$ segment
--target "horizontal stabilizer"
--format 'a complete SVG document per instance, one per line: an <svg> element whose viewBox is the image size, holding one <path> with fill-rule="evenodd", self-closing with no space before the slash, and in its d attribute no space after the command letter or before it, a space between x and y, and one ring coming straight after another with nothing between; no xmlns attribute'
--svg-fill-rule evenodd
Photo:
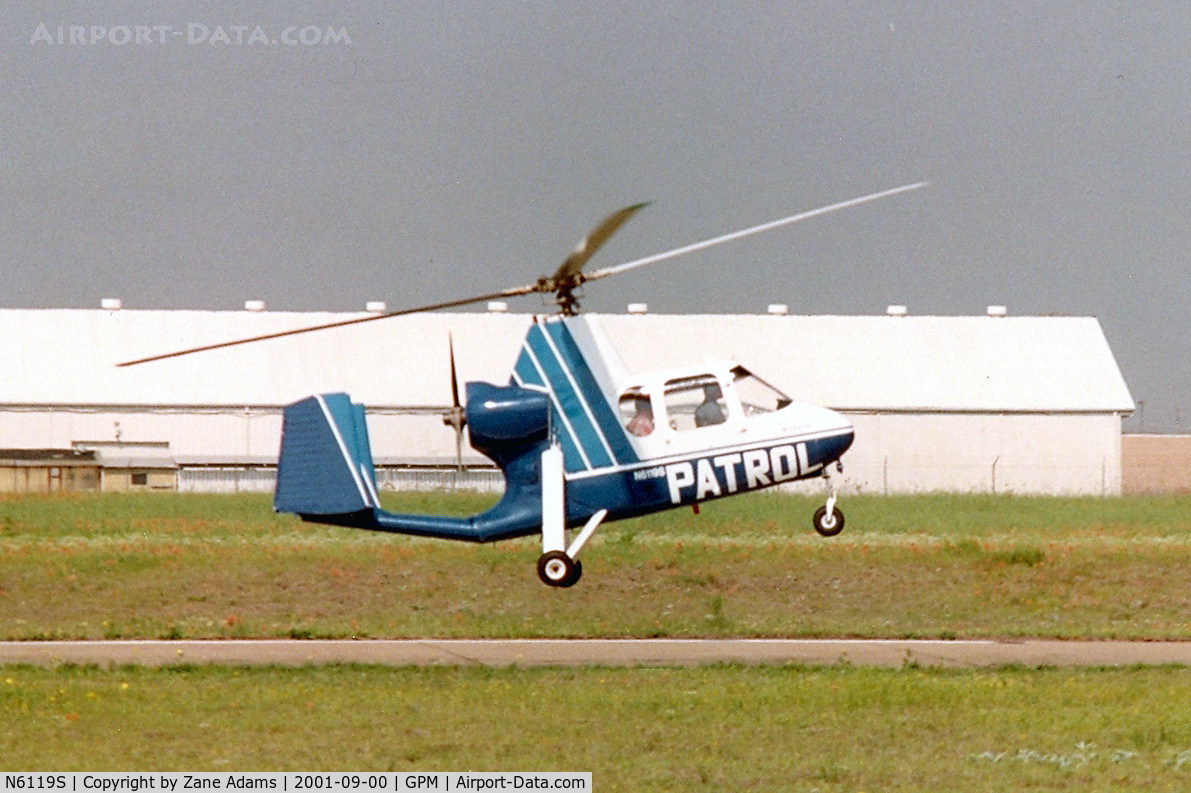
<svg viewBox="0 0 1191 793"><path fill-rule="evenodd" d="M337 393L309 397L285 408L274 506L277 511L307 515L340 515L378 508L379 504L363 406L352 403L347 394Z"/></svg>

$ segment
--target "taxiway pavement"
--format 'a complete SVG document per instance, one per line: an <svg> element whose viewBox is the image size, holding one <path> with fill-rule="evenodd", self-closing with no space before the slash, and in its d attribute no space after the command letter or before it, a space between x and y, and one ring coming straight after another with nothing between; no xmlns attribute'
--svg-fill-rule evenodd
<svg viewBox="0 0 1191 793"><path fill-rule="evenodd" d="M0 664L77 664L161 666L187 664L262 665L294 666L349 663L403 666L468 665L536 667L541 666L685 666L728 663L759 664L852 665L896 668L913 664L930 667L975 668L1020 664L1025 666L1086 667L1145 665L1191 665L1191 642L1075 641L1035 639L1007 640L698 639L419 639L397 640L364 639L360 640L202 640L0 641Z"/></svg>

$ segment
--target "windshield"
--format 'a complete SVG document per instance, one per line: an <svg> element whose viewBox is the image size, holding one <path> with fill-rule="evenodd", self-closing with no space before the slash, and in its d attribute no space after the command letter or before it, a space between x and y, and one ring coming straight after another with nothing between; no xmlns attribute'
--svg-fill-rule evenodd
<svg viewBox="0 0 1191 793"><path fill-rule="evenodd" d="M732 371L735 388L746 416L756 415L777 410L790 404L792 400L783 393L750 372L742 366L736 366Z"/></svg>

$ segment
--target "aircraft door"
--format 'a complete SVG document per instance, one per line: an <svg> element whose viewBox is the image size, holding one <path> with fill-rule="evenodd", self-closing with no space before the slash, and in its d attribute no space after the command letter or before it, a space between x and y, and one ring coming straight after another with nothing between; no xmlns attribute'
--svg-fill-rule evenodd
<svg viewBox="0 0 1191 793"><path fill-rule="evenodd" d="M683 453L737 442L741 424L738 404L733 399L731 390L711 372L687 376L677 377L665 381L661 390L660 409L658 436L663 443L665 453Z"/></svg>

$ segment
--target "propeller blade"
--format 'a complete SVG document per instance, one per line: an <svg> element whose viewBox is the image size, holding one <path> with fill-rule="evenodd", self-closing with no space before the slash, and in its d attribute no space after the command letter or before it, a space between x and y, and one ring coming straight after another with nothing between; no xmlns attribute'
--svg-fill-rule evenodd
<svg viewBox="0 0 1191 793"><path fill-rule="evenodd" d="M456 430L456 436L455 440L456 450L456 463L457 471L462 472L464 469L462 458L462 449L463 427L459 426Z"/></svg>
<svg viewBox="0 0 1191 793"><path fill-rule="evenodd" d="M928 181L921 181L836 203L744 229L636 260L604 268L587 275L584 280L589 281L601 278L693 252L800 221L917 189L929 185Z"/></svg>
<svg viewBox="0 0 1191 793"><path fill-rule="evenodd" d="M115 364L119 367L126 367L206 351L317 331L369 322L416 313L461 306L500 298L517 296L539 291L535 285L516 287L485 295L460 299L403 310L310 326L207 345L147 357Z"/></svg>
<svg viewBox="0 0 1191 793"><path fill-rule="evenodd" d="M463 471L462 452L462 446L463 430L467 423L465 411L461 404L459 392L457 372L453 347L453 335L448 333L450 370L452 398L452 407L443 418L443 423L452 426L455 431L456 461L457 471Z"/></svg>
<svg viewBox="0 0 1191 793"><path fill-rule="evenodd" d="M614 233L637 212L649 204L642 202L621 209L609 215L580 241L572 252L555 273L552 279L556 284L568 281L578 276L585 264Z"/></svg>
<svg viewBox="0 0 1191 793"><path fill-rule="evenodd" d="M450 333L448 336L449 346L450 369L453 403L453 407L457 409L461 407L458 385L457 373L453 348L453 338Z"/></svg>

